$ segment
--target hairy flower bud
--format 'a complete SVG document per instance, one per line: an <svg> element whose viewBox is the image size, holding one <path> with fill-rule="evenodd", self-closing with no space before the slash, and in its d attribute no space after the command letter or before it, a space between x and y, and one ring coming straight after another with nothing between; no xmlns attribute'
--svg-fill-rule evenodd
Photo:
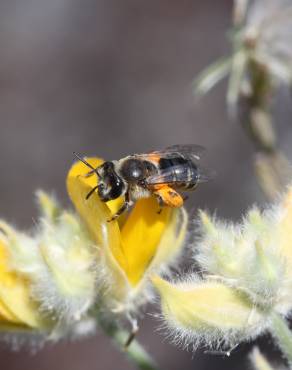
<svg viewBox="0 0 292 370"><path fill-rule="evenodd" d="M268 329L273 333L277 331L278 342L285 324L281 316L288 316L292 306L292 239L291 235L292 215L292 186L280 201L262 212L256 206L249 210L247 214L240 223L224 222L200 210L199 235L194 245L194 258L200 270L202 277L188 276L175 283L168 282L159 277L152 278L153 283L160 295L162 312L166 322L176 340L196 345L201 342L214 344L224 342L228 345L233 345L241 341L252 338ZM289 341L289 345L283 347L288 354L292 345Z"/></svg>
<svg viewBox="0 0 292 370"><path fill-rule="evenodd" d="M198 241L195 252L195 258L199 263L202 269L211 275L213 275L230 286L239 288L247 293L255 304L260 305L266 308L277 305L290 281L285 278L285 274L289 274L289 268L281 250L283 243L283 229L284 215L288 209L279 205L262 213L257 207L252 208L240 224L225 223L209 217L206 213L202 212L200 214L201 239ZM284 240L291 237L285 232Z"/></svg>
<svg viewBox="0 0 292 370"><path fill-rule="evenodd" d="M265 329L266 323L266 318L264 313L256 308L245 294L239 292L219 282L203 281L196 281L196 279L190 279L186 282L173 284L155 276L152 280L161 297L161 301L162 313L176 340L180 340L186 344L191 343L196 346L201 342L215 345L220 342L224 341L226 345L230 345L234 344L236 340L246 339L254 336Z"/></svg>

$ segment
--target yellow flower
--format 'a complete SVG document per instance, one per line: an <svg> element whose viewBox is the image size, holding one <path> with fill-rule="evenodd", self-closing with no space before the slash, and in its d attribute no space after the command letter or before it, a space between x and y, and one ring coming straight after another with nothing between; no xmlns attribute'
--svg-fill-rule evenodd
<svg viewBox="0 0 292 370"><path fill-rule="evenodd" d="M96 250L85 231L81 229L79 218L71 213L58 208L56 201L43 192L38 192L38 198L42 212L42 217L37 224L37 229L30 233L24 233L16 230L5 222L0 220L0 328L4 331L35 333L43 334L43 338L54 339L69 332L73 332L75 327L80 331L80 324L85 321L88 328L87 312L95 302L97 293L96 284Z"/></svg>
<svg viewBox="0 0 292 370"><path fill-rule="evenodd" d="M148 293L147 284L149 275L154 272L160 271L168 267L171 262L176 260L180 253L186 236L187 216L184 209L175 209L165 208L158 215L158 203L153 197L137 201L131 213L111 222L106 222L121 205L124 200L120 198L106 203L102 202L96 192L86 201L86 196L97 183L97 179L95 175L88 177L83 176L89 171L82 162L77 162L72 166L67 178L67 186L69 195L95 243L100 247L100 257L103 262L106 284L106 296L107 302L113 310L135 310L139 304L143 302ZM93 167L99 166L103 160L96 158L86 158Z"/></svg>
<svg viewBox="0 0 292 370"><path fill-rule="evenodd" d="M7 244L4 241L0 240L0 316L0 329L11 330L24 330L38 328L45 328L45 322L39 312L37 303L31 299L30 289L29 288L30 284L29 280L13 271L10 266L11 258Z"/></svg>
<svg viewBox="0 0 292 370"><path fill-rule="evenodd" d="M292 187L290 187L280 202L262 212L256 207L251 209L241 223L237 224L223 222L208 216L205 212L200 212L201 238L196 247L195 258L203 270L225 282L230 286L238 287L247 292L255 303L265 306L274 307L278 312L286 314L292 309L291 293L292 289L292 239L291 235L292 215Z"/></svg>
<svg viewBox="0 0 292 370"><path fill-rule="evenodd" d="M274 316L288 316L292 308L292 239L291 235L292 215L292 187L290 187L281 201L262 212L256 207L252 208L241 222L237 224L224 222L210 216L204 212L200 211L200 221L201 235L194 247L194 258L204 277L200 280L194 276L189 276L177 283L170 283L158 277L153 278L153 282L161 297L162 312L168 325L176 338L181 337L183 341L195 343L202 341L215 344L223 341L230 345L235 341L250 339L269 329L273 334Z"/></svg>
<svg viewBox="0 0 292 370"><path fill-rule="evenodd" d="M86 201L86 194L96 185L94 176L88 178L82 177L88 169L80 162L74 164L68 174L67 183L70 196L78 212L74 213L61 209L55 199L40 191L37 195L42 217L36 222L37 227L28 233L19 231L0 219L0 331L35 333L41 334L43 339L55 340L67 334L83 335L94 330L97 323L96 304L107 313L109 308L113 311L121 311L126 314L136 310L145 300L150 298L148 286L148 277L152 272L165 271L171 262L177 260L186 234L187 215L183 209L175 210L165 209L158 215L158 205L155 199L142 200L137 203L130 214L112 222L106 222L122 203L123 199L104 204L95 193ZM90 163L96 167L102 160L91 158Z"/></svg>

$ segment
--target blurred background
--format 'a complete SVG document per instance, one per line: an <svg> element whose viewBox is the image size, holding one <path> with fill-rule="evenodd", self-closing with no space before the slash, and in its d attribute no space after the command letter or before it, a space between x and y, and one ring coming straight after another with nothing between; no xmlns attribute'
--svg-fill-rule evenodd
<svg viewBox="0 0 292 370"><path fill-rule="evenodd" d="M98 155L108 159L117 159L127 154L162 148L172 144L195 143L208 148L208 165L218 173L216 179L198 189L191 197L188 204L192 210L202 207L216 212L221 217L237 219L253 203L264 204L264 198L253 175L252 160L253 148L238 124L227 120L225 104L226 85L222 84L201 101L195 100L192 91L192 82L195 75L211 62L229 51L226 34L231 23L232 1L160 0L85 0L0 0L0 43L1 51L0 74L0 166L1 173L0 190L1 217L21 228L29 228L36 213L34 190L40 188L54 192L65 206L70 206L65 189L66 173L73 160L73 150L86 155ZM106 337L98 336L78 342L65 342L48 347L34 355L24 351L13 353L4 346L0 346L0 363L2 369L21 370L80 370L133 370L121 354L114 349ZM239 346L230 358L205 354L203 350L194 355L176 348L163 339L162 335L156 332L157 322L147 316L138 337L157 360L162 370L191 369L244 369L248 367L246 355L252 345ZM288 156L292 156L290 123L292 110L288 97L284 94L275 105L280 146ZM269 348L269 343L262 341L260 346Z"/></svg>

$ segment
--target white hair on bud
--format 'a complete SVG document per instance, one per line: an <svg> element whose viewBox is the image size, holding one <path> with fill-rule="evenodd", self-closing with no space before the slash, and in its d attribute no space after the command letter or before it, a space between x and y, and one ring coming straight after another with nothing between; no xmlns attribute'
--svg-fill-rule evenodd
<svg viewBox="0 0 292 370"><path fill-rule="evenodd" d="M43 259L46 263L46 267L34 282L32 288L36 298L42 303L42 308L48 311L57 311L59 315L70 320L79 320L82 316L94 302L98 290L96 285L97 275L97 254L92 243L81 229L75 229L63 219L55 225L51 225L46 219L42 221L40 230L37 236L39 248Z"/></svg>
<svg viewBox="0 0 292 370"><path fill-rule="evenodd" d="M248 9L246 23L242 34L245 41L254 44L254 56L257 60L268 68L270 73L277 79L281 81L285 84L292 82L292 72L291 68L292 60L292 47L291 43L292 33L292 4L290 0L254 0Z"/></svg>
<svg viewBox="0 0 292 370"><path fill-rule="evenodd" d="M194 259L198 264L203 274L211 278L222 282L231 287L247 293L254 303L267 309L274 307L281 313L287 315L292 306L291 290L292 284L289 267L280 247L283 240L287 235L282 236L281 225L288 212L282 201L278 199L278 202L262 211L255 207L251 208L239 223L225 222L202 212L198 226L199 234L193 246L194 254Z"/></svg>
<svg viewBox="0 0 292 370"><path fill-rule="evenodd" d="M43 316L55 317L57 322L63 321L69 324L79 321L95 303L100 286L103 282L103 274L99 264L99 254L97 246L93 244L77 215L62 210L56 219L49 216L49 212L44 212L44 216L37 224L36 229L32 235L25 234L15 230L4 222L0 223L2 232L0 237L9 248L9 268L19 274L30 280L30 289L32 299L39 303ZM51 202L48 207L52 205L51 199L47 198Z"/></svg>
<svg viewBox="0 0 292 370"><path fill-rule="evenodd" d="M226 329L214 326L210 326L203 323L195 328L195 329L190 326L188 327L177 321L175 317L169 312L162 310L162 314L156 315L154 316L161 321L161 323L157 330L163 334L173 344L180 347L185 350L196 351L199 347L211 351L218 351L224 353L228 353L241 342L252 340L258 336L265 333L269 326L270 322L268 316L263 320L257 321L256 324L251 325L247 322L241 329ZM177 280L170 283L179 286L183 289L187 289L190 285L208 282L208 280L204 280L195 274L190 274L184 277L181 277ZM253 316L253 310L252 308L250 315ZM224 312L224 307L222 307L222 312Z"/></svg>

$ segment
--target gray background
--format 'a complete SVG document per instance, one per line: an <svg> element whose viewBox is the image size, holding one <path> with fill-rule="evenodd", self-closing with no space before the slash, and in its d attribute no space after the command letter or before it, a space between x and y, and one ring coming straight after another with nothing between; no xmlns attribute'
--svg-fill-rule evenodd
<svg viewBox="0 0 292 370"><path fill-rule="evenodd" d="M208 147L208 165L217 171L216 180L199 188L188 202L193 211L200 207L216 211L219 216L236 219L254 202L263 203L264 199L253 176L252 161L253 148L238 125L227 120L225 105L225 83L221 85L201 101L195 101L192 94L192 79L203 67L229 51L225 36L230 24L232 0L196 0L82 0L0 0L0 159L1 182L0 187L1 217L23 228L29 227L36 214L33 195L36 187L55 192L64 205L69 205L64 184L66 173L73 160L72 151L88 155L94 154L110 159L118 158L128 153L160 148L176 143L197 143ZM25 352L12 353L1 346L0 363L3 369L41 370L82 369L119 370L132 368L101 334L96 337L73 343L66 342L45 349L33 356ZM245 355L251 345L243 345L229 358L184 352L167 343L160 334L155 332L156 323L146 317L138 337L154 355L163 370L188 369L246 368ZM278 128L281 147L289 153L291 138L289 129L291 109L287 94L283 94L274 108L280 122Z"/></svg>

